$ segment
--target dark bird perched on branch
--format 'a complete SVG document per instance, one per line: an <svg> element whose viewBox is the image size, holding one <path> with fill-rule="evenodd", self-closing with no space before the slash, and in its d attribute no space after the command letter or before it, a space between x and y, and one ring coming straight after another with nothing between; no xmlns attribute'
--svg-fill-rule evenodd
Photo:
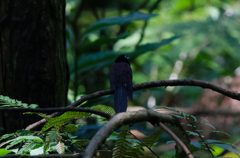
<svg viewBox="0 0 240 158"><path fill-rule="evenodd" d="M132 102L133 98L133 94L132 79L132 70L130 66L129 57L127 57L124 55L120 55L115 61L115 63L111 69L110 78L111 89L115 90L114 95L114 108L116 113L125 112L126 112L127 106L127 96Z"/></svg>

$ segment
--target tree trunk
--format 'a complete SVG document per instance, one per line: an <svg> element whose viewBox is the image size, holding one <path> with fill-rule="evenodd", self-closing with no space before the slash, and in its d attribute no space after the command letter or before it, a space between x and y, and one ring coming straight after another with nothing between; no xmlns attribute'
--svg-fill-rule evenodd
<svg viewBox="0 0 240 158"><path fill-rule="evenodd" d="M67 95L69 76L66 58L65 33L65 0L0 0L0 35L1 39L0 44L0 95L8 96L11 98L16 99L28 104L32 103L37 104L42 108L51 107L62 107L67 105ZM18 129L24 128L29 124L34 122L37 118L30 115L23 115L18 112L14 113L0 112L0 126L5 129L4 133L14 132Z"/></svg>

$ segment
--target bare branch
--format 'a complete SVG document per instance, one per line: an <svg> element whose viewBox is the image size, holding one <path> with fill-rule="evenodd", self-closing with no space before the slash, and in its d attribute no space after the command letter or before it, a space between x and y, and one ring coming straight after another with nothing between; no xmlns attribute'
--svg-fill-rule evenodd
<svg viewBox="0 0 240 158"><path fill-rule="evenodd" d="M134 91L144 89L156 87L178 86L192 86L210 89L214 91L218 92L229 97L240 101L240 95L238 92L222 88L222 87L212 84L211 83L199 80L181 79L183 80L165 80L149 82L144 83L135 85L134 84L133 89ZM88 95L82 96L80 99L73 103L67 106L68 107L75 107L79 105L88 100L97 98L103 96L112 94L115 92L112 90L103 90ZM44 119L41 120L27 127L26 130L29 130L47 121ZM51 117L53 117L57 116L62 113L56 112L51 115Z"/></svg>
<svg viewBox="0 0 240 158"><path fill-rule="evenodd" d="M189 158L194 158L190 151L186 146L173 132L167 127L162 123L160 121L159 126L166 132L180 145L186 153L186 154L188 157Z"/></svg>

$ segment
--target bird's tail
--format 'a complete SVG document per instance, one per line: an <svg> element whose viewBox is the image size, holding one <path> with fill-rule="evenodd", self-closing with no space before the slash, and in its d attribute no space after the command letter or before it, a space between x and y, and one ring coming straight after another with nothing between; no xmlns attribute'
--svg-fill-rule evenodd
<svg viewBox="0 0 240 158"><path fill-rule="evenodd" d="M126 112L127 106L127 92L126 87L122 87L115 89L114 100L114 109L116 113L125 112Z"/></svg>

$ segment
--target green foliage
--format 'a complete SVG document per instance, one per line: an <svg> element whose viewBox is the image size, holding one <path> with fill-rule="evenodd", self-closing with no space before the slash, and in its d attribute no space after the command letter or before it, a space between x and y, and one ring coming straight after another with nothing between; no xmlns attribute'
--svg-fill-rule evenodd
<svg viewBox="0 0 240 158"><path fill-rule="evenodd" d="M78 149L82 152L86 149L82 146L84 146L90 141L88 140L73 140L72 143L74 143Z"/></svg>
<svg viewBox="0 0 240 158"><path fill-rule="evenodd" d="M39 137L37 136L32 136L30 132L22 130L23 131L18 131L14 133L8 134L6 134L0 137L1 140L9 139L1 144L0 147L5 147L4 149L13 151L18 154L29 154L31 150L35 149L37 147L42 146L44 141Z"/></svg>
<svg viewBox="0 0 240 158"><path fill-rule="evenodd" d="M237 151L232 148L233 145L232 144L224 143L218 140L214 140L208 139L209 140L205 140L204 143L213 144L227 150L228 151L232 152L239 157L240 157ZM234 148L235 146L238 150L240 148L234 145Z"/></svg>
<svg viewBox="0 0 240 158"><path fill-rule="evenodd" d="M49 129L50 128L54 127L58 129L62 126L67 123L71 120L74 119L78 119L85 118L85 119L91 116L91 114L90 113L82 112L75 112L69 111L67 112L66 112L60 116L53 118L52 118L46 123L42 129L42 131L45 131Z"/></svg>
<svg viewBox="0 0 240 158"><path fill-rule="evenodd" d="M109 106L103 105L95 105L97 106L93 106L91 109L97 110L100 111L107 113L111 115L115 114L115 112L113 108Z"/></svg>
<svg viewBox="0 0 240 158"><path fill-rule="evenodd" d="M239 54L239 6L238 2L222 1L214 0L210 2L198 0L194 1L173 0L171 1L161 1L160 5L156 4L154 9L153 1L146 1L145 5L142 1L119 1L119 6L112 5L111 1L107 1L100 5L97 1L93 8L88 1L81 5L86 7L86 11L77 6L80 1L71 0L67 0L66 27L67 47L71 77L70 80L70 90L75 91L75 96L91 93L100 90L109 88L109 66L114 63L115 58L121 54L125 54L131 57L131 66L133 70L133 83L138 83L171 78L172 74L175 74L176 78L194 78L203 79L209 81L213 79L238 75L237 70L240 61ZM66 124L73 119L85 119L91 116L95 116L88 113L74 112L68 112L58 117L53 118L41 113L28 113L31 114L36 114L48 120L42 130L43 135L39 135L39 140L29 138L33 134L26 131L19 131L15 133L4 135L0 137L0 141L7 141L1 145L8 149L17 149L16 153L27 154L33 154L34 152L40 154L52 152L64 153L71 144L75 144L82 151L84 151L83 145L89 140L78 140L71 135L83 124L78 125ZM201 141L191 142L191 153L198 151L212 151L206 146L212 144L217 145L238 155L231 145L215 140L204 140L204 132L210 132L228 134L221 131L217 131L214 126L207 122L201 122L198 117L173 109L165 107L160 107L175 112L172 116L187 122L181 124L189 129L185 131L190 136L198 137ZM114 149L115 157L126 156L133 157L137 157L143 153L144 147L155 147L163 133L160 129L146 136L146 139L142 142L135 140L129 138L129 127L123 127L122 131L118 134L112 135L111 140L116 140L116 145ZM159 103L167 92L169 100L173 100L176 96L182 100L178 105L191 106L199 96L202 90L182 90L182 88L175 88L171 91L155 90L150 91ZM4 96L0 96L0 103L2 106L32 108L36 107L35 104L29 105L21 102ZM143 95L141 91L134 93L136 99L133 104L144 107L149 95ZM112 114L112 108L103 105L99 105L91 108ZM213 130L198 129L200 125L209 126ZM109 99L104 97L104 103L109 104ZM145 14L152 11L159 14L157 17L155 14ZM0 152L6 153L10 150L0 149ZM103 104L102 99L98 102L93 104ZM77 15L84 15L78 18ZM168 104L175 104L172 101ZM145 133L149 129L144 129ZM177 65L180 62L182 66ZM92 10L93 14L88 11ZM177 36L183 34L185 36Z"/></svg>
<svg viewBox="0 0 240 158"><path fill-rule="evenodd" d="M103 67L108 65L113 62L116 58L118 56L122 54L126 54L126 55L131 57L136 57L140 55L149 51L153 51L163 46L168 44L173 41L181 37L182 36L173 36L173 37L165 39L160 42L153 43L149 44L142 45L138 47L133 51L129 52L120 52L109 50L99 52L95 53L88 53L87 55L83 55L79 61L78 62L78 74L88 71L92 69L95 69L95 71ZM74 77L74 73L73 75L70 77Z"/></svg>
<svg viewBox="0 0 240 158"><path fill-rule="evenodd" d="M158 130L151 134L147 136L145 140L144 141L144 145L145 145L149 147L151 147L155 145L155 143L158 143L160 139L161 135L165 132L161 129L158 129Z"/></svg>
<svg viewBox="0 0 240 158"><path fill-rule="evenodd" d="M95 105L97 106L93 106L92 109L100 111L107 113L111 115L115 114L115 112L113 108L109 106L103 105ZM100 119L102 121L109 121L104 117L102 117L97 115Z"/></svg>
<svg viewBox="0 0 240 158"><path fill-rule="evenodd" d="M36 108L39 106L36 104L31 104L29 105L25 103L22 103L22 102L15 99L12 99L7 96L0 95L0 107L12 107L27 108Z"/></svg>
<svg viewBox="0 0 240 158"><path fill-rule="evenodd" d="M83 36L82 40L85 39L88 34L91 33L105 29L110 26L115 25L121 25L129 23L135 20L140 20L147 21L151 18L157 15L151 14L147 14L139 12L133 12L125 16L120 16L109 18L102 19L97 21L89 26L85 32Z"/></svg>
<svg viewBox="0 0 240 158"><path fill-rule="evenodd" d="M186 113L184 112L178 111L178 110L163 106L155 106L155 108L160 109L164 109L172 111L178 114L168 114L180 119L186 120L190 123L188 124L182 123L180 124L185 125L192 128L192 130L190 131L186 130L189 136L196 136L200 138L200 141L196 142L191 142L191 152L193 153L202 150L212 151L211 150L208 146L211 144L213 144L220 147L232 152L238 156L239 156L237 152L231 146L234 144L229 144L216 140L204 140L204 136L199 133L207 132L211 132L225 134L229 136L230 135L222 131L216 131L215 127L213 127L210 123L198 121L197 117L194 116ZM201 124L212 127L214 129L212 130L199 130L197 129L197 125L199 125ZM206 119L203 120L207 121ZM204 143L204 145L201 144ZM202 119L201 117L200 119Z"/></svg>
<svg viewBox="0 0 240 158"><path fill-rule="evenodd" d="M9 133L11 134L6 134L0 137L0 141L6 139L10 138L10 137L15 135L15 133Z"/></svg>
<svg viewBox="0 0 240 158"><path fill-rule="evenodd" d="M18 154L22 154L27 153L25 154L29 153L33 148L34 150L34 147L38 145L38 142L33 140L28 140L22 147L18 152Z"/></svg>
<svg viewBox="0 0 240 158"><path fill-rule="evenodd" d="M1 149L0 147L0 156L2 156L7 155L7 154L12 152L12 151L4 149Z"/></svg>
<svg viewBox="0 0 240 158"><path fill-rule="evenodd" d="M129 141L127 139L128 134L129 136L129 130L130 130L128 125L124 125L121 127L121 131L117 136L118 139L116 141L115 146L113 150L113 157L116 158L129 157L138 158L140 154L141 155L142 155L142 151L138 148L135 148L131 145L134 145Z"/></svg>
<svg viewBox="0 0 240 158"><path fill-rule="evenodd" d="M75 133L80 126L79 125L69 124L68 124L66 125L62 128L63 133L64 132L71 133Z"/></svg>
<svg viewBox="0 0 240 158"><path fill-rule="evenodd" d="M58 143L56 147L58 153L61 154L65 153L64 144L65 143L59 142Z"/></svg>

